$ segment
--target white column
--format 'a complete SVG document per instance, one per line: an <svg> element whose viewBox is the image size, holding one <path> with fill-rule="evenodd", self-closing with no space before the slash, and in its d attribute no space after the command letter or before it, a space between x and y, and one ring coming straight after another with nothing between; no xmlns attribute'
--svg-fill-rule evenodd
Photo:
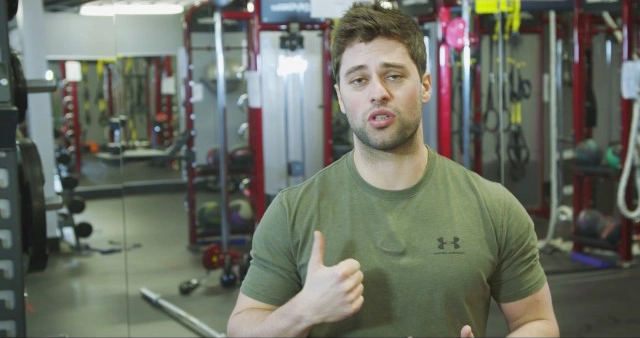
<svg viewBox="0 0 640 338"><path fill-rule="evenodd" d="M22 49L22 60L25 79L44 79L47 68L46 51L46 44L42 37L46 36L43 1L22 0L19 4L16 20L18 31L18 35ZM51 93L33 93L28 95L28 107L26 120L28 135L37 146L41 158L45 180L44 192L46 197L55 195L53 180L54 180L54 166L55 162L54 153L53 120L51 102ZM49 211L46 216L48 237L58 237L57 232L58 227L56 211Z"/></svg>

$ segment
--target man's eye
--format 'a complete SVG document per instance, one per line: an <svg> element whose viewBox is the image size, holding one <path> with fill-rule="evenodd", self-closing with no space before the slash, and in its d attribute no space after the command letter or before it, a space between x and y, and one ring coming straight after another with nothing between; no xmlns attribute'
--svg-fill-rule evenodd
<svg viewBox="0 0 640 338"><path fill-rule="evenodd" d="M387 79L391 81L397 81L401 79L402 77L402 76L398 74L393 74L395 75L391 75L387 76Z"/></svg>
<svg viewBox="0 0 640 338"><path fill-rule="evenodd" d="M351 79L350 83L356 85L360 85L365 83L366 81L366 79L364 78L356 78L352 80Z"/></svg>

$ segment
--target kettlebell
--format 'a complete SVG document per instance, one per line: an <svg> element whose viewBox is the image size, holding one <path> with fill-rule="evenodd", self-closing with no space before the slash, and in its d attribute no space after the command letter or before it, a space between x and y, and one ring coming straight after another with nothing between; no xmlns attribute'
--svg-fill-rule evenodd
<svg viewBox="0 0 640 338"><path fill-rule="evenodd" d="M622 145L620 144L615 144L608 147L606 152L605 155L605 160L608 166L612 168L613 169L621 169L622 167L621 161Z"/></svg>

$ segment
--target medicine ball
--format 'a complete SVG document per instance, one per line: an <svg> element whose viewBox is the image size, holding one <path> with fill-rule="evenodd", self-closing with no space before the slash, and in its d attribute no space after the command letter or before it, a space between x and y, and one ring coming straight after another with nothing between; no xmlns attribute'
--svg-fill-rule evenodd
<svg viewBox="0 0 640 338"><path fill-rule="evenodd" d="M621 144L615 144L608 147L606 152L605 155L605 160L607 164L607 165L613 169L618 169L622 168L621 160L622 150L623 150Z"/></svg>
<svg viewBox="0 0 640 338"><path fill-rule="evenodd" d="M242 146L231 150L229 154L230 159L231 163L235 166L244 167L250 167L253 161L252 152L250 148Z"/></svg>
<svg viewBox="0 0 640 338"><path fill-rule="evenodd" d="M590 166L597 166L601 164L602 158L602 151L595 140L591 139L585 139L578 144L575 151L575 162L577 165Z"/></svg>
<svg viewBox="0 0 640 338"><path fill-rule="evenodd" d="M580 212L577 220L576 221L576 235L585 237L598 238L605 222L604 217L600 211L593 209L585 209Z"/></svg>
<svg viewBox="0 0 640 338"><path fill-rule="evenodd" d="M218 202L214 201L209 201L202 204L202 206L198 209L197 213L198 225L202 230L218 230L221 226L221 212L220 207Z"/></svg>
<svg viewBox="0 0 640 338"><path fill-rule="evenodd" d="M229 221L232 226L237 227L244 227L251 226L253 221L254 216L254 212L252 207L250 203L247 199L241 198L237 198L229 201Z"/></svg>

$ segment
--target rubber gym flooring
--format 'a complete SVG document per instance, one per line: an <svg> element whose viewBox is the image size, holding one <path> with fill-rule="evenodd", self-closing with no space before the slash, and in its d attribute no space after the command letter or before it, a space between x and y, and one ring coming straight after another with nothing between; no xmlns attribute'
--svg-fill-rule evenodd
<svg viewBox="0 0 640 338"><path fill-rule="evenodd" d="M141 297L140 288L147 288L217 332L223 332L238 293L239 287L225 288L219 282L220 270L213 271L203 285L188 296L179 295L178 285L185 280L206 276L200 262L200 255L188 249L188 232L184 190L135 193L123 189L119 196L92 198L87 200L86 211L76 216L76 222L86 220L93 224L93 232L90 237L80 240L84 250L74 250L68 245L62 245L60 252L51 254L49 265L45 271L26 275L27 309L26 313L27 335L33 337L194 337L200 336ZM541 253L541 260L547 272L554 300L554 304L562 335L580 337L637 337L640 330L640 293L638 289L640 270L636 264L626 268L595 269L572 260L566 251L557 251L553 254ZM503 336L507 331L499 309L492 303L487 336Z"/></svg>

